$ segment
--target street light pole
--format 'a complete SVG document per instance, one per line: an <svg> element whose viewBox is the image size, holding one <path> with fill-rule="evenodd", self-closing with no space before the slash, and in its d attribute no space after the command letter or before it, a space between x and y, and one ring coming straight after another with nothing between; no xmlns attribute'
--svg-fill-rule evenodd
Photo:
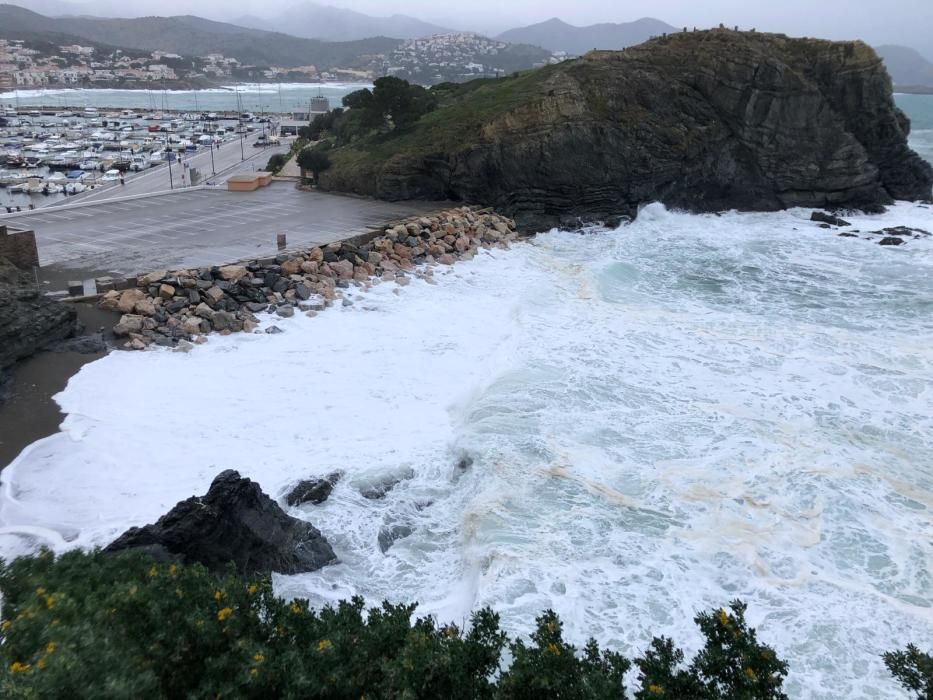
<svg viewBox="0 0 933 700"><path fill-rule="evenodd" d="M216 175L216 171L214 161L214 153L213 153L215 145L213 141L212 141L210 145L210 149L212 169L212 175Z"/></svg>
<svg viewBox="0 0 933 700"><path fill-rule="evenodd" d="M173 181L171 167L171 152L169 146L168 136L166 133L165 146L165 157L167 161L170 181L170 189L174 190Z"/></svg>

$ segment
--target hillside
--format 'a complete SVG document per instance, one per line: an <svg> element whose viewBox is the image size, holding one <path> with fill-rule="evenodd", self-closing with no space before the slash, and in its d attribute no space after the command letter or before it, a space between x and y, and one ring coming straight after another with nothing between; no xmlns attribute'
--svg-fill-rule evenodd
<svg viewBox="0 0 933 700"><path fill-rule="evenodd" d="M292 66L312 64L323 70L338 66L351 67L358 64L360 57L389 52L400 44L398 40L381 37L345 42L329 42L300 38L280 33L245 28L192 16L152 17L133 19L113 19L82 17L66 17L50 18L13 5L0 5L0 38L23 38L56 40L68 36L71 41L82 40L118 47L149 51L160 50L186 55L225 54L247 64Z"/></svg>
<svg viewBox="0 0 933 700"><path fill-rule="evenodd" d="M616 50L639 44L654 36L677 31L674 27L657 19L645 18L629 23L605 23L579 27L568 24L556 17L541 23L507 31L497 37L502 41L529 44L542 47L551 51L564 51L573 55L581 55L593 49L603 49Z"/></svg>
<svg viewBox="0 0 933 700"><path fill-rule="evenodd" d="M907 47L895 45L878 46L876 50L884 61L895 85L906 87L922 87L933 88L933 64L917 51Z"/></svg>
<svg viewBox="0 0 933 700"><path fill-rule="evenodd" d="M437 34L447 33L452 30L406 15L396 14L386 17L377 17L346 9L310 2L304 2L276 15L245 16L233 22L244 26L278 31L301 37L335 41L351 41L377 36L405 39L419 38Z"/></svg>
<svg viewBox="0 0 933 700"><path fill-rule="evenodd" d="M332 153L333 168L322 175L323 186L390 199L451 199L492 206L536 227L554 225L566 217L633 215L641 204L653 201L700 212L725 209L770 210L795 206L877 206L898 199L930 199L933 169L906 146L909 122L894 105L890 79L875 51L861 42L833 42L724 30L673 34L621 52L595 51L582 58L498 80L481 80L436 90L442 105L407 129L374 134Z"/></svg>

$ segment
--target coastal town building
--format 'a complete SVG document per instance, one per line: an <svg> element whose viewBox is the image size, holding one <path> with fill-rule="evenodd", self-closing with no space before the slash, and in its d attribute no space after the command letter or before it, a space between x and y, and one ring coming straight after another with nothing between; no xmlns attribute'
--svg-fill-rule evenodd
<svg viewBox="0 0 933 700"><path fill-rule="evenodd" d="M179 81L206 83L242 80L262 80L282 82L326 82L341 81L368 82L383 75L394 75L416 83L427 85L448 80L457 81L486 76L498 76L516 69L507 59L512 45L470 33L448 33L401 42L391 53L368 56L355 67L332 67L322 70L314 65L285 66L245 65L235 58L219 53L185 57L179 54L160 50L145 52L72 44L34 48L25 39L0 39L0 89L30 88L156 82L163 84ZM550 62L563 60L567 55L554 54Z"/></svg>

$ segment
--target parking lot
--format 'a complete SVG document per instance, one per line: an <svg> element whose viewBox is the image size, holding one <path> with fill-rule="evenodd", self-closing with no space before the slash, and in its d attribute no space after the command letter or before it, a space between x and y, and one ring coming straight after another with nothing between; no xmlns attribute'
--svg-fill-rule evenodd
<svg viewBox="0 0 933 700"><path fill-rule="evenodd" d="M288 248L327 243L370 230L386 222L438 208L441 204L420 202L391 203L322 193L298 191L292 183L278 182L257 191L237 193L220 190L198 190L69 209L51 208L24 217L0 217L0 222L36 231L43 279L57 284L68 279L83 279L101 274L130 275L155 269L212 265L276 253L276 234L286 233Z"/></svg>

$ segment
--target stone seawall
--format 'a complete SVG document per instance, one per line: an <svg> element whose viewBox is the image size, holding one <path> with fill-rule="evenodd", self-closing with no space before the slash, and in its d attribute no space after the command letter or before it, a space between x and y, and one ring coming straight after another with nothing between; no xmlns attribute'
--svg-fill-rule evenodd
<svg viewBox="0 0 933 700"><path fill-rule="evenodd" d="M287 319L298 311L313 315L339 300L346 306L353 303L343 297L343 290L351 287L366 288L384 281L407 285L412 275L431 281L435 265L450 265L459 260L472 258L481 247L505 247L518 236L513 220L488 211L463 207L428 216L414 217L375 233L264 260L254 260L208 268L154 271L138 278L135 288L109 291L99 301L101 308L119 311L123 314L113 333L125 340L126 349L144 349L152 344L189 350L192 342L204 342L208 333L254 332L258 327L257 313L273 313ZM278 332L274 325L265 332Z"/></svg>
<svg viewBox="0 0 933 700"><path fill-rule="evenodd" d="M5 259L10 263L21 270L29 271L39 266L38 251L34 232L30 230L22 230L14 229L5 225L0 225L0 258Z"/></svg>

